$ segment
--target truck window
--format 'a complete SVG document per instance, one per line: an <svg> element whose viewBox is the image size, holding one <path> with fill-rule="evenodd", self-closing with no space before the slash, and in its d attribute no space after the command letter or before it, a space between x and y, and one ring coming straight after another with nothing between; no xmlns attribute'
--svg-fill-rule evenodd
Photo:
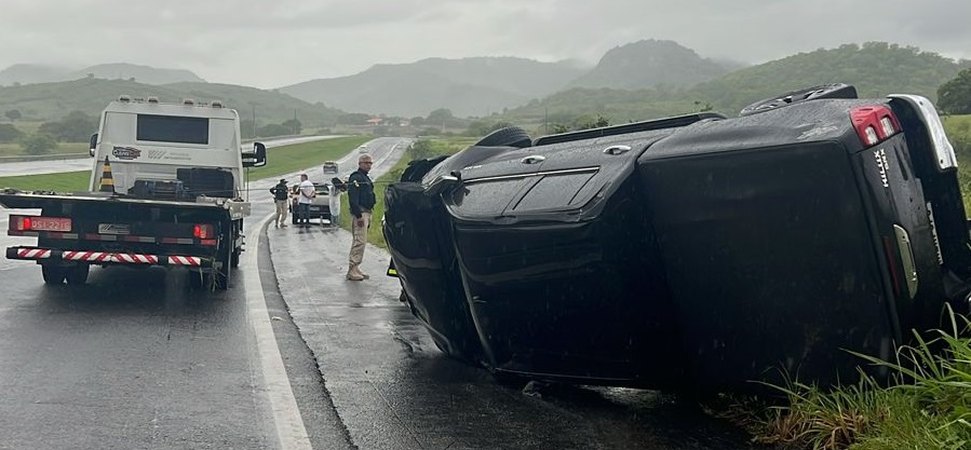
<svg viewBox="0 0 971 450"><path fill-rule="evenodd" d="M209 118L137 114L137 134L136 139L140 141L150 141L209 145Z"/></svg>

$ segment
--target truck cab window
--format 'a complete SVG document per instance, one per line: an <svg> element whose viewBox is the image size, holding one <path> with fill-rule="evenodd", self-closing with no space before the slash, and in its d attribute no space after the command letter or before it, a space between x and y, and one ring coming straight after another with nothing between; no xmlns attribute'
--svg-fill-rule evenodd
<svg viewBox="0 0 971 450"><path fill-rule="evenodd" d="M170 116L139 114L137 118L137 141L150 141L195 144L207 145L209 141L209 119L201 117L192 117Z"/></svg>

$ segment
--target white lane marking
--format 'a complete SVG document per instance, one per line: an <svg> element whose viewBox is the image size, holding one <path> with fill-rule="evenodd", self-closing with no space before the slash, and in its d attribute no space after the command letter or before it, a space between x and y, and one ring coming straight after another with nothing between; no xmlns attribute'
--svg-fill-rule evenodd
<svg viewBox="0 0 971 450"><path fill-rule="evenodd" d="M271 324L268 309L258 268L258 249L262 233L258 233L248 247L254 250L244 252L243 267L246 271L244 286L247 306L247 313L256 338L267 396L268 395L279 442L281 449L303 449L312 450L312 446L296 401ZM253 230L261 230L274 214L266 215Z"/></svg>

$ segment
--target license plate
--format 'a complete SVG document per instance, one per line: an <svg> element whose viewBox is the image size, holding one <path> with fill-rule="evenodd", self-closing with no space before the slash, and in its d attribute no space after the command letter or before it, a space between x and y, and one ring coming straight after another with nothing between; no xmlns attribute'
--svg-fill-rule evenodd
<svg viewBox="0 0 971 450"><path fill-rule="evenodd" d="M130 226L127 224L108 224L104 223L98 225L98 233L101 234L126 235L130 234Z"/></svg>
<svg viewBox="0 0 971 450"><path fill-rule="evenodd" d="M31 230L42 231L67 232L71 231L72 222L70 218L35 217L31 217Z"/></svg>

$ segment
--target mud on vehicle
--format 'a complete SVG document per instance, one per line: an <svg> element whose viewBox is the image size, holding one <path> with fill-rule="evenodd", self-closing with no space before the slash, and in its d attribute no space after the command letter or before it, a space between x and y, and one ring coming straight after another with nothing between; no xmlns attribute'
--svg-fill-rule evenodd
<svg viewBox="0 0 971 450"><path fill-rule="evenodd" d="M385 236L407 303L445 353L502 374L584 383L669 389L746 389L752 380L776 380L783 371L814 383L852 382L862 361L845 350L891 359L895 348L913 337L911 331L938 327L944 303L966 312L971 272L971 244L958 181L955 156L931 101L911 94L859 100L853 87L839 83L792 92L748 106L739 117L703 113L534 138L517 128L501 129L453 156L414 162L386 192Z"/></svg>

